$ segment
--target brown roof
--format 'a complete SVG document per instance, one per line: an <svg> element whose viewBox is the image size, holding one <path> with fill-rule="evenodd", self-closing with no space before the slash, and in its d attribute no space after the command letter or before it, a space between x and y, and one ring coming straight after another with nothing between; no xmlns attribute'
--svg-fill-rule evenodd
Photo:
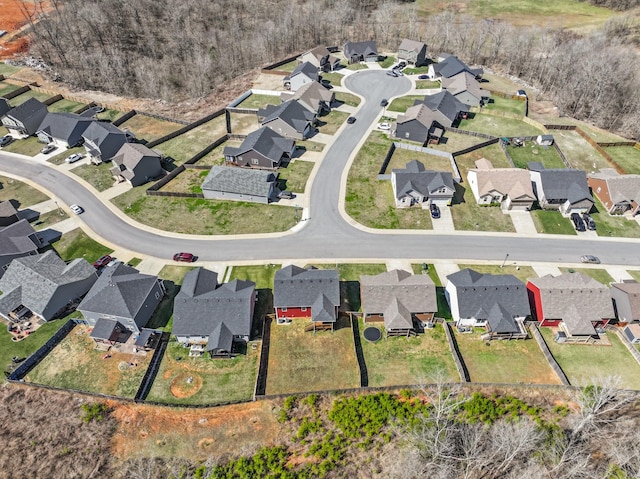
<svg viewBox="0 0 640 479"><path fill-rule="evenodd" d="M483 97L490 97L490 92L481 88L479 83L472 74L466 71L463 71L449 78L442 77L442 87L450 92L454 95L468 90L473 96L479 99Z"/></svg>
<svg viewBox="0 0 640 479"><path fill-rule="evenodd" d="M627 294L628 299L632 315L635 318L640 318L640 282L633 282L629 282L613 283L611 286Z"/></svg>
<svg viewBox="0 0 640 479"><path fill-rule="evenodd" d="M0 201L0 217L5 218L12 216L17 214L17 211L13 205L10 201Z"/></svg>
<svg viewBox="0 0 640 479"><path fill-rule="evenodd" d="M485 196L493 191L497 191L514 199L527 198L533 200L535 199L529 171L517 168L495 168L491 169L483 168L470 170L476 173L479 196Z"/></svg>
<svg viewBox="0 0 640 479"><path fill-rule="evenodd" d="M409 121L416 120L428 128L432 125L433 121L437 121L437 117L434 111L429 108L424 104L421 103L416 105L409 107L404 115L398 115L397 119L397 123L401 124ZM443 125L445 126L451 126L450 125Z"/></svg>
<svg viewBox="0 0 640 479"><path fill-rule="evenodd" d="M640 175L636 174L631 174L621 175L615 170L611 168L605 168L596 173L590 175L591 178L598 179L606 181L610 197L614 204L617 204L624 201L634 202L640 202Z"/></svg>
<svg viewBox="0 0 640 479"><path fill-rule="evenodd" d="M161 155L142 144L136 143L125 143L111 160L114 164L119 166L122 165L128 170L132 170L136 167L138 163L143 157L148 156L160 158Z"/></svg>
<svg viewBox="0 0 640 479"><path fill-rule="evenodd" d="M325 102L329 105L334 98L335 94L317 82L313 82L307 83L301 87L292 95L285 95L285 93L281 94L281 98L285 101L292 99L301 101L308 105L317 111L321 102Z"/></svg>
<svg viewBox="0 0 640 479"><path fill-rule="evenodd" d="M398 49L406 51L412 51L418 53L422 50L423 47L427 47L425 43L409 39L403 39Z"/></svg>
<svg viewBox="0 0 640 479"><path fill-rule="evenodd" d="M374 314L384 313L392 302L397 299L412 313L437 312L437 305L435 284L428 275L413 275L406 271L398 269L372 276L361 276L360 280L361 290L362 309L364 314Z"/></svg>

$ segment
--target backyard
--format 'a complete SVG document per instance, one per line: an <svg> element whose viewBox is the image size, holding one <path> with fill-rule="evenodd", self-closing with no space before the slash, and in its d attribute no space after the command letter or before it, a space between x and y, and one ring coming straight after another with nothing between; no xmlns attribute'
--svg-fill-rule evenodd
<svg viewBox="0 0 640 479"><path fill-rule="evenodd" d="M20 85L18 85L4 81L0 81L0 96L3 96L7 94L20 88Z"/></svg>
<svg viewBox="0 0 640 479"><path fill-rule="evenodd" d="M4 201L13 200L12 203L14 207L22 209L50 199L45 194L27 184L11 178L0 176L0 201Z"/></svg>
<svg viewBox="0 0 640 479"><path fill-rule="evenodd" d="M522 121L511 118L502 117L483 113L476 113L473 118L461 120L458 128L482 133L498 137L528 136L539 135L542 131L531 125Z"/></svg>
<svg viewBox="0 0 640 479"><path fill-rule="evenodd" d="M10 106L15 107L23 103L29 99L34 98L42 102L54 96L46 93L42 93L32 90L30 90L9 100Z"/></svg>
<svg viewBox="0 0 640 479"><path fill-rule="evenodd" d="M202 190L201 186L206 177L209 173L209 170L205 170L188 168L176 176L170 181L161 187L159 191L169 192L202 194Z"/></svg>
<svg viewBox="0 0 640 479"><path fill-rule="evenodd" d="M152 141L162 137L185 126L185 125L155 118L141 114L137 114L118 127L124 130L129 130L135 134L138 139L144 139L148 141Z"/></svg>
<svg viewBox="0 0 640 479"><path fill-rule="evenodd" d="M445 131L443 136L438 144L429 145L429 148L432 148L452 153L469 147L484 142L486 139L451 131ZM500 158L505 158L504 154L500 149L499 154ZM479 151L486 151L483 149Z"/></svg>
<svg viewBox="0 0 640 479"><path fill-rule="evenodd" d="M612 346L602 345L574 344L558 344L553 339L553 331L549 328L543 326L540 330L552 354L568 378L571 384L575 386L585 386L600 378L611 376L620 376L624 387L635 389L640 389L640 367L614 333L607 333L606 337Z"/></svg>
<svg viewBox="0 0 640 479"><path fill-rule="evenodd" d="M111 249L95 241L88 236L79 227L62 235L61 239L51 244L63 261L70 261L77 258L83 258L92 263L102 256L111 253Z"/></svg>
<svg viewBox="0 0 640 479"><path fill-rule="evenodd" d="M567 130L549 130L556 142L567 159L571 167L585 171L588 173L603 168L610 168L611 166L586 140L575 131Z"/></svg>
<svg viewBox="0 0 640 479"><path fill-rule="evenodd" d="M266 390L266 394L285 394L306 391L329 390L359 387L360 381L351 328L347 318L340 318L335 325L336 331L307 332L304 328L312 323L307 319L294 319L292 323L287 325L272 324Z"/></svg>
<svg viewBox="0 0 640 479"><path fill-rule="evenodd" d="M450 309L447 301L445 295L443 284L439 277L436 269L433 264L429 264L425 263L416 264L412 264L412 269L414 274L425 274L424 268L426 265L426 272L433 281L436 286L437 307L438 306L437 316L448 320L452 319ZM446 282L446 278L442 279Z"/></svg>
<svg viewBox="0 0 640 479"><path fill-rule="evenodd" d="M390 175L393 169L404 169L409 161L416 160L420 161L428 170L453 172L451 161L447 158L443 157L397 147L394 152L388 165L384 173Z"/></svg>
<svg viewBox="0 0 640 479"><path fill-rule="evenodd" d="M498 114L503 113L520 116L524 116L525 110L525 102L518 100L505 98L495 95L490 98L489 102L483 107L482 111L493 113L494 112ZM481 86L485 86L482 83Z"/></svg>
<svg viewBox="0 0 640 479"><path fill-rule="evenodd" d="M627 174L640 174L640 150L637 149L631 146L622 146L620 147L606 147L604 149L614 160L618 165L624 169Z"/></svg>
<svg viewBox="0 0 640 479"><path fill-rule="evenodd" d="M541 162L546 169L556 168L567 168L557 151L554 147L545 147L537 145L535 141L525 141L524 147L507 146L506 148L514 163L514 167L526 169L529 162Z"/></svg>
<svg viewBox="0 0 640 479"><path fill-rule="evenodd" d="M230 116L231 132L234 134L247 135L253 131L260 128L260 124L256 115L251 113L240 113L232 112L228 115Z"/></svg>
<svg viewBox="0 0 640 479"><path fill-rule="evenodd" d="M464 362L467 367L472 382L519 383L552 384L560 384L558 379L548 364L537 343L534 339L484 341L480 339L485 329L475 328L473 333L460 333L453 327L455 337Z"/></svg>
<svg viewBox="0 0 640 479"><path fill-rule="evenodd" d="M563 216L559 211L555 210L533 209L529 212L538 233L551 234L578 235L573 224L570 219Z"/></svg>
<svg viewBox="0 0 640 479"><path fill-rule="evenodd" d="M84 106L84 104L70 100L66 99L61 100L57 101L52 104L48 106L48 112L64 112L75 113Z"/></svg>
<svg viewBox="0 0 640 479"><path fill-rule="evenodd" d="M304 193L307 181L315 165L313 162L297 159L288 163L286 167L278 169L279 175L279 185L281 190L287 190L298 193Z"/></svg>
<svg viewBox="0 0 640 479"><path fill-rule="evenodd" d="M84 164L72 169L72 172L86 181L99 191L103 191L115 185L115 180L109 170L115 165L110 161L108 162L104 162L98 165L90 164Z"/></svg>
<svg viewBox="0 0 640 479"><path fill-rule="evenodd" d="M166 156L173 157L178 165L191 158L211 144L226 133L225 114L216 118L163 143L162 143L153 148L160 151Z"/></svg>
<svg viewBox="0 0 640 479"><path fill-rule="evenodd" d="M237 108L254 109L263 108L269 105L278 105L281 103L279 95L272 95L258 94L252 93L239 104L238 103Z"/></svg>

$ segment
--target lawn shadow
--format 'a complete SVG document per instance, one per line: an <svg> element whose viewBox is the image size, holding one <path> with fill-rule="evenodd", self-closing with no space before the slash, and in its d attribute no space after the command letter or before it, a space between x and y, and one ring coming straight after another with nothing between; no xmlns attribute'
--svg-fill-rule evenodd
<svg viewBox="0 0 640 479"><path fill-rule="evenodd" d="M167 327L173 314L174 299L180 290L181 286L169 280L164 280L164 282L166 293L162 300L147 323L146 328L153 329L162 329Z"/></svg>
<svg viewBox="0 0 640 479"><path fill-rule="evenodd" d="M461 204L465 203L464 195L466 191L466 189L459 183L455 183L455 192L452 201L452 205Z"/></svg>
<svg viewBox="0 0 640 479"><path fill-rule="evenodd" d="M342 311L359 311L361 307L360 289L360 285L359 281L340 281L340 293L343 300L341 307Z"/></svg>
<svg viewBox="0 0 640 479"><path fill-rule="evenodd" d="M264 317L274 312L273 303L273 294L271 288L256 289L257 299L254 311L251 331L250 340L255 340L263 338Z"/></svg>

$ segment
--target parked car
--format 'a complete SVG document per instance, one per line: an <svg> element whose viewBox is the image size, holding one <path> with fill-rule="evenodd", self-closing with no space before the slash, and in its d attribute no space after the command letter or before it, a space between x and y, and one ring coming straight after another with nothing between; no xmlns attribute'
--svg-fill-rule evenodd
<svg viewBox="0 0 640 479"><path fill-rule="evenodd" d="M348 124L352 124L356 122L356 118L352 116L350 117L348 117L347 122Z"/></svg>
<svg viewBox="0 0 640 479"><path fill-rule="evenodd" d="M596 224L592 217L588 214L587 213L583 213L582 218L586 225L587 229L592 230L596 230Z"/></svg>
<svg viewBox="0 0 640 479"><path fill-rule="evenodd" d="M83 158L83 155L79 153L77 153L69 156L65 159L65 163L66 163L70 164L78 161Z"/></svg>
<svg viewBox="0 0 640 479"><path fill-rule="evenodd" d="M84 209L80 206L76 204L71 204L70 207L71 211L77 215L78 215L84 212Z"/></svg>
<svg viewBox="0 0 640 479"><path fill-rule="evenodd" d="M586 231L586 227L584 222L578 213L572 213L570 217L572 221L574 224L576 231L582 232Z"/></svg>
<svg viewBox="0 0 640 479"><path fill-rule="evenodd" d="M0 138L0 147L2 147L6 146L12 142L13 138L13 137L9 135L6 135Z"/></svg>
<svg viewBox="0 0 640 479"><path fill-rule="evenodd" d="M430 205L430 210L431 216L433 219L437 219L440 218L441 215L439 207L436 204L432 203Z"/></svg>
<svg viewBox="0 0 640 479"><path fill-rule="evenodd" d="M173 259L174 261L183 262L189 262L189 263L193 262L197 259L196 258L193 254L184 252L180 252L182 253L178 253L174 254Z"/></svg>
<svg viewBox="0 0 640 479"><path fill-rule="evenodd" d="M295 196L291 191L285 190L283 191L282 191L278 194L278 198L283 199L291 199L295 198Z"/></svg>
<svg viewBox="0 0 640 479"><path fill-rule="evenodd" d="M429 79L429 75L423 74L422 74L418 76L418 79L421 80L427 80Z"/></svg>
<svg viewBox="0 0 640 479"><path fill-rule="evenodd" d="M580 257L580 262L584 263L600 264L600 261L598 257L591 255L584 255Z"/></svg>
<svg viewBox="0 0 640 479"><path fill-rule="evenodd" d="M93 266L97 269L101 268L107 265L111 262L113 258L109 255L103 255L97 260L93 263Z"/></svg>
<svg viewBox="0 0 640 479"><path fill-rule="evenodd" d="M387 71L386 74L393 77L398 77L399 75L397 71L392 69Z"/></svg>
<svg viewBox="0 0 640 479"><path fill-rule="evenodd" d="M383 130L390 130L391 126L390 127L390 123L384 122L383 123L379 123L377 126L378 129Z"/></svg>
<svg viewBox="0 0 640 479"><path fill-rule="evenodd" d="M386 107L388 104L388 100L386 99L382 99L380 103L380 106Z"/></svg>
<svg viewBox="0 0 640 479"><path fill-rule="evenodd" d="M394 69L398 69L399 70L405 68L407 65L408 64L404 61L400 61L395 67L394 65Z"/></svg>
<svg viewBox="0 0 640 479"><path fill-rule="evenodd" d="M48 154L56 149L56 145L53 144L49 144L47 145L41 149L41 153L44 154Z"/></svg>

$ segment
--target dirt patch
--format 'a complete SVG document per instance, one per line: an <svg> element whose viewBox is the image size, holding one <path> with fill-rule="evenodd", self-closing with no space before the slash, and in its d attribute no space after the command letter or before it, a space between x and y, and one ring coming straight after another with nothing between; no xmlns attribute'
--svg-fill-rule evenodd
<svg viewBox="0 0 640 479"><path fill-rule="evenodd" d="M0 5L1 12L0 19L0 30L4 30L8 32L0 41L0 59L10 58L17 54L27 53L30 44L24 36L24 31L27 26L24 10L33 10L33 5L30 6L29 3L22 0L1 0ZM38 5L38 10L42 9L46 11L51 9L50 2L45 1Z"/></svg>
<svg viewBox="0 0 640 479"><path fill-rule="evenodd" d="M180 399L190 397L197 393L202 388L203 380L201 376L197 374L189 373L185 372L177 376L172 382L170 387L170 391L173 396Z"/></svg>

